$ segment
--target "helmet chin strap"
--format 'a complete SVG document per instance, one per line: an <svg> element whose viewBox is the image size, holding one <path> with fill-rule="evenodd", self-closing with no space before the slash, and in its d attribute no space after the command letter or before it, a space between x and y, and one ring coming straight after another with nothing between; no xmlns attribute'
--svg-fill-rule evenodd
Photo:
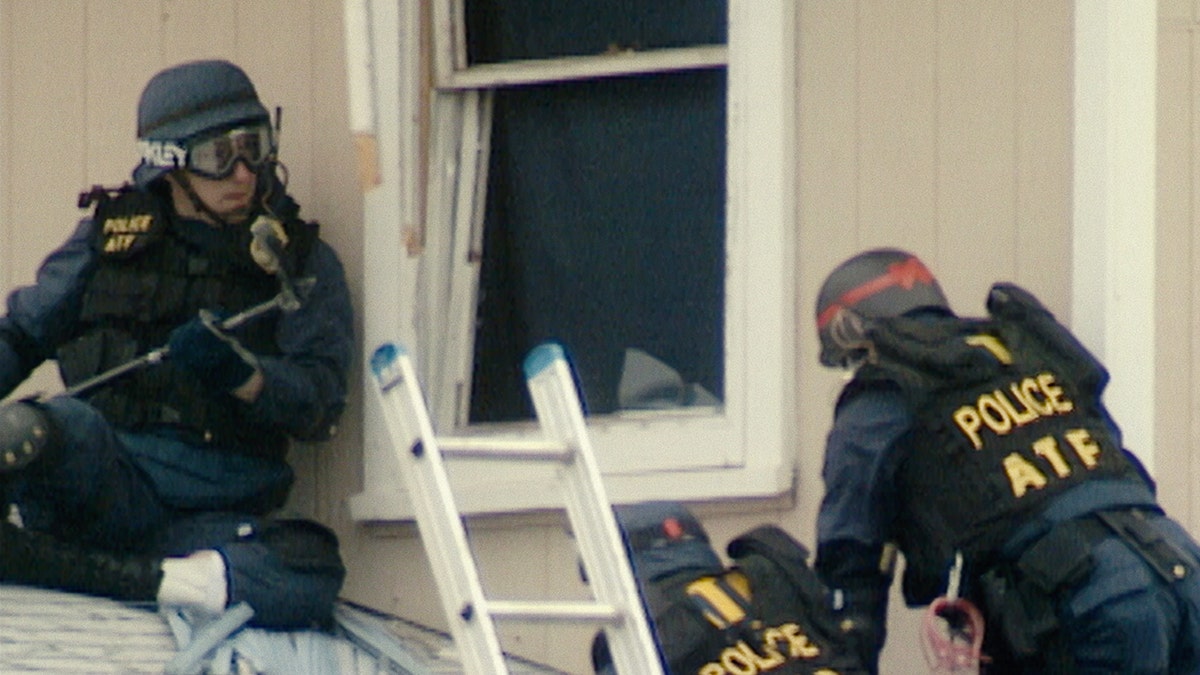
<svg viewBox="0 0 1200 675"><path fill-rule="evenodd" d="M273 196L276 183L280 185L282 192L286 193L289 174L286 166L273 155L260 170L258 184L256 188L261 196L259 200L263 211L272 218L278 219L277 215L271 207L270 203ZM278 181L271 179L278 177ZM277 175L282 171L282 176Z"/></svg>
<svg viewBox="0 0 1200 675"><path fill-rule="evenodd" d="M177 182L183 190L191 203L194 209L206 215L210 218L218 225L222 227L227 227L231 224L217 213L204 202L196 192L186 171L178 171L174 174Z"/></svg>

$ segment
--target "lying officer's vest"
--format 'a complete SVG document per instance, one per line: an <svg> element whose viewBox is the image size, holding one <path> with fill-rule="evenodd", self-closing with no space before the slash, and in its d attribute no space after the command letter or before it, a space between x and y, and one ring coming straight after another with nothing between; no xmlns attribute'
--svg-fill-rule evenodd
<svg viewBox="0 0 1200 675"><path fill-rule="evenodd" d="M681 571L669 572L671 544L658 541L649 552L630 546L636 573L645 571L638 558L644 555L654 556L655 576L636 575L666 670L674 675L747 675L761 673L830 675L863 672L826 605L826 590L806 563L807 550L776 526L761 526L731 541L727 550L735 563L732 569L706 568L680 560ZM602 633L593 644L593 663L598 674L611 672L611 663Z"/></svg>
<svg viewBox="0 0 1200 675"><path fill-rule="evenodd" d="M196 316L201 309L222 310L232 314L274 297L281 289L278 281L255 264L249 250L252 237L248 227L189 231L176 225L169 213L168 196L126 187L112 194L101 190L93 195L99 201L93 216L93 245L97 252L97 266L81 300L77 333L60 347L57 356L62 379L69 387L166 344L172 330ZM254 424L232 397L211 395L190 377L173 367L169 360L161 364L134 372L82 395L120 429L137 430L160 425L174 428L193 441L250 454L282 459L287 441L279 432ZM284 263L295 273L316 238L316 226L291 217L281 223L288 239ZM274 339L277 314L271 313L242 325L236 336L252 353L278 354Z"/></svg>
<svg viewBox="0 0 1200 675"><path fill-rule="evenodd" d="M888 382L904 391L916 421L907 456L902 459L897 477L901 506L897 526L906 561L904 587L907 601L917 604L929 603L945 586L945 575L956 550L962 552L973 570L987 569L996 553L1018 525L1039 513L1054 497L1086 481L1102 478L1141 480L1141 475L1127 458L1099 400L1108 376L1098 362L1030 295L1013 285L996 285L989 300L989 320L896 318L878 321L870 330L875 352L874 360L861 368L844 396L853 396L857 388Z"/></svg>

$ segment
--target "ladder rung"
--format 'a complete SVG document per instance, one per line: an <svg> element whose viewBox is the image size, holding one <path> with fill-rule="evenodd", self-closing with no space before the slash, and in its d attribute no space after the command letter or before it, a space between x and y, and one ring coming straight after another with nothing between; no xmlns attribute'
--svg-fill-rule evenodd
<svg viewBox="0 0 1200 675"><path fill-rule="evenodd" d="M570 366L560 345L542 345L531 352L524 364L526 383L542 434L501 433L499 437L471 434L457 437L436 435L408 353L390 342L378 348L370 361L385 418L433 571L441 603L466 674L508 673L495 623L504 620L562 624L579 628L601 626L606 630L615 669L623 673L663 675L658 652L620 537L587 434L587 426ZM592 598L494 601L484 594L477 566L443 458L527 463L558 462L554 472L563 489L567 514L577 538L583 566L592 578Z"/></svg>
<svg viewBox="0 0 1200 675"><path fill-rule="evenodd" d="M517 601L488 601L488 608L493 617L500 619L538 621L558 621L601 622L619 625L623 618L621 612L611 605L593 602Z"/></svg>
<svg viewBox="0 0 1200 675"><path fill-rule="evenodd" d="M574 451L570 446L556 442L536 440L513 440L466 437L438 437L437 443L444 457L475 459L539 461L549 461L566 462L572 458Z"/></svg>

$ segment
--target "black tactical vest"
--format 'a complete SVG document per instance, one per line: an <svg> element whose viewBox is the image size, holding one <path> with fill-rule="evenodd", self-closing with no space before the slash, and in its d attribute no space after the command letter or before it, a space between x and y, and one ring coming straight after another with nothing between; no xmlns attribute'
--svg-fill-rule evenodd
<svg viewBox="0 0 1200 675"><path fill-rule="evenodd" d="M861 368L846 396L863 387L888 382L903 389L916 421L898 470L900 506L896 527L906 559L904 591L909 603L927 604L945 588L947 571L956 551L961 551L972 569L985 570L1017 526L1039 513L1054 497L1086 481L1102 478L1142 479L1121 448L1099 400L1108 374L1032 297L1016 291L1005 296L1007 305L992 304L993 316L988 320L896 318L882 321L871 331L877 354L874 362ZM1013 298L1033 306L1013 305Z"/></svg>
<svg viewBox="0 0 1200 675"><path fill-rule="evenodd" d="M806 562L807 550L776 526L763 526L737 537L727 548L737 567L713 574L698 574L695 570L678 572L640 585L662 657L672 675L741 675L749 673L787 675L860 675L865 672L833 617L826 602L826 590ZM602 633L593 645L593 663L600 672L610 661Z"/></svg>
<svg viewBox="0 0 1200 675"><path fill-rule="evenodd" d="M76 334L60 347L57 356L62 379L68 387L166 344L172 330L196 316L201 309L219 310L232 314L271 299L281 290L278 280L261 269L250 256L250 228L182 228L172 219L168 196L125 187L114 195L102 194L94 213L94 244L99 262L83 294ZM251 455L282 459L287 449L287 439L278 431L262 425L246 413L245 404L228 394L209 392L173 364L167 361L135 371L82 395L118 428L132 431L168 426L192 442ZM284 262L295 278L317 235L316 226L293 217L282 221L287 240ZM279 354L274 338L278 314L271 312L245 324L234 333L249 350L260 355Z"/></svg>

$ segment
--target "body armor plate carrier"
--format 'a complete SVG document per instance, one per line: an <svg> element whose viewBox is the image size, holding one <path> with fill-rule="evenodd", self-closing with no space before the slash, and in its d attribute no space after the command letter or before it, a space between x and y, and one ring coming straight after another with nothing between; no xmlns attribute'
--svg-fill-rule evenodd
<svg viewBox="0 0 1200 675"><path fill-rule="evenodd" d="M250 255L250 228L181 228L168 213L168 196L125 187L113 195L102 194L93 217L98 264L82 298L76 334L59 349L58 358L62 378L67 387L114 368L166 343L172 330L196 316L201 309L220 310L232 314L272 298L280 289L278 281L257 266ZM168 361L136 371L82 395L118 428L134 431L166 426L193 442L251 455L280 459L287 453L287 439L279 432L261 425L245 413L245 404L227 394L208 391ZM303 222L293 215L282 222L288 239L284 263L295 278L317 235L317 224ZM262 355L279 354L274 338L278 314L269 314L239 327L237 337L250 351Z"/></svg>
<svg viewBox="0 0 1200 675"><path fill-rule="evenodd" d="M1040 512L1054 497L1086 481L1102 478L1142 479L1127 457L1099 399L1108 378L1102 366L1028 293L1012 285L997 285L989 298L990 318L926 320L902 317L880 320L870 329L876 359L860 369L847 393L886 382L903 390L916 422L898 471L900 511L896 528L906 557L905 597L912 604L929 603L943 588L946 571L956 551L962 551L972 569L986 569L1015 528Z"/></svg>

